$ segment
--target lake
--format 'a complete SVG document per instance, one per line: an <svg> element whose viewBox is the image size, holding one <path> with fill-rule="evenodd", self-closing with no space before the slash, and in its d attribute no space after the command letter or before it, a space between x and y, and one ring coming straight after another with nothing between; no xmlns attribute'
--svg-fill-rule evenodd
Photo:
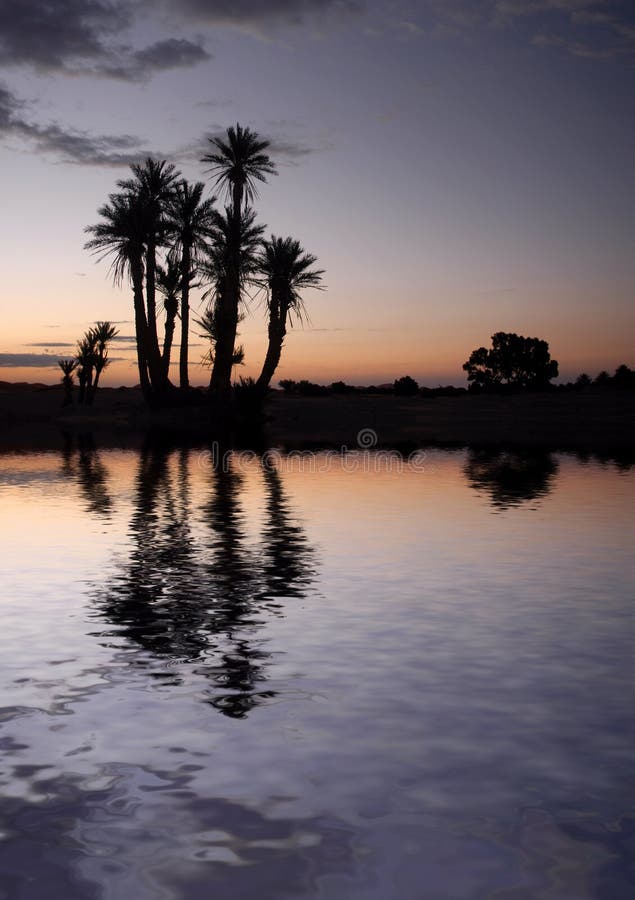
<svg viewBox="0 0 635 900"><path fill-rule="evenodd" d="M635 894L633 524L635 472L628 464L554 453L427 449L410 455L372 452L264 455L148 445L144 450L99 450L86 437L58 452L0 456L2 539L0 897L9 900L210 900L310 900L475 900L629 900Z"/></svg>

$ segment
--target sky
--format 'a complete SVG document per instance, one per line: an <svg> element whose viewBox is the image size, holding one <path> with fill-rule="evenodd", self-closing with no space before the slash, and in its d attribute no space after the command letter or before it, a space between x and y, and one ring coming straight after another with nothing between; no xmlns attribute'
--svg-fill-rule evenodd
<svg viewBox="0 0 635 900"><path fill-rule="evenodd" d="M150 154L174 162L185 177L214 186L200 159L210 147L208 139L239 121L269 140L279 174L262 185L255 209L268 234L297 237L325 271L325 290L305 293L310 322L289 332L277 377L377 385L407 374L427 385L466 383L462 363L497 330L546 339L564 380L635 362L635 109L635 4L627 0L183 0L0 0L0 118L2 265L0 339L0 380L57 382L56 359L73 354L76 341L97 319L114 321L119 330L105 384L136 384L131 289L114 287L107 265L85 251L85 227L99 221L98 210L133 163ZM247 361L237 374L257 376L267 345L263 303L253 301L239 330ZM206 349L194 326L191 351L193 383L206 384L210 375L199 362Z"/></svg>

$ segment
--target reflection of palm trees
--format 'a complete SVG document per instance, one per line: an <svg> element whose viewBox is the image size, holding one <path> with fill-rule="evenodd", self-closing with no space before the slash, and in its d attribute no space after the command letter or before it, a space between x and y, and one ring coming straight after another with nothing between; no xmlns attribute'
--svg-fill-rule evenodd
<svg viewBox="0 0 635 900"><path fill-rule="evenodd" d="M470 450L464 469L464 473L469 485L476 490L488 492L493 506L499 509L505 509L529 501L545 497L552 489L554 480L558 470L558 464L552 454L545 451L533 450L522 451L486 450Z"/></svg>
<svg viewBox="0 0 635 900"><path fill-rule="evenodd" d="M77 435L77 453L72 435L65 434L65 444L62 454L62 471L64 476L76 480L86 501L88 511L101 516L108 516L112 509L112 501L107 484L108 474L96 448L92 433Z"/></svg>
<svg viewBox="0 0 635 900"><path fill-rule="evenodd" d="M271 465L263 465L263 472L267 495L267 522L264 529L265 541L265 558L263 562L263 583L264 597L269 604L274 604L284 597L302 597L312 577L312 570L309 563L313 550L307 543L305 532L299 524L294 524L290 508L279 472Z"/></svg>
<svg viewBox="0 0 635 900"><path fill-rule="evenodd" d="M98 601L105 618L119 627L117 632L154 655L181 663L197 662L196 674L204 675L211 687L210 703L228 716L241 717L275 692L261 689L269 656L260 633L262 623L257 617L258 612L279 610L283 598L303 596L311 579L310 553L302 527L292 522L279 473L264 469L266 520L258 542L247 541L241 498L244 490L244 477L229 460L211 472L211 493L203 509L203 528L196 527L190 483L193 460L189 450L174 452L152 445L141 452L136 482L135 507L129 530L133 548L127 561L108 582Z"/></svg>

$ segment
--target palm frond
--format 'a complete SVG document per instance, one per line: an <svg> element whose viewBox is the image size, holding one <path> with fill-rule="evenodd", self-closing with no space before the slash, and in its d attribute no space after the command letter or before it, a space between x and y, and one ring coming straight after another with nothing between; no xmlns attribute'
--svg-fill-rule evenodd
<svg viewBox="0 0 635 900"><path fill-rule="evenodd" d="M267 176L277 174L276 167L266 152L270 145L269 140L261 139L257 133L237 123L235 127L231 126L227 129L225 137L213 137L208 139L214 149L203 157L201 161L209 164L208 170L214 178L215 182L225 193L230 200L235 185L239 185L244 192L246 202L250 203L257 197L256 182L267 182Z"/></svg>

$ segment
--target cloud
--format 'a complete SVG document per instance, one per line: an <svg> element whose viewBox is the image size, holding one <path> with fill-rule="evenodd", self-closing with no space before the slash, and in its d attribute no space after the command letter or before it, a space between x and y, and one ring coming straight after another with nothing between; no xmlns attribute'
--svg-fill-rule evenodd
<svg viewBox="0 0 635 900"><path fill-rule="evenodd" d="M58 357L49 354L27 353L19 353L15 354L9 353L0 353L0 367L4 368L15 367L31 367L35 368L48 367L57 367L57 363Z"/></svg>
<svg viewBox="0 0 635 900"><path fill-rule="evenodd" d="M158 71L195 65L210 58L199 42L170 37L138 50L120 43L121 37L134 22L134 12L139 10L139 5L119 0L54 0L3 0L0 4L0 65L27 65L44 72L83 73L129 80L140 80Z"/></svg>
<svg viewBox="0 0 635 900"><path fill-rule="evenodd" d="M327 13L334 15L355 13L363 8L363 0L158 0L54 0L0 0L0 65L26 65L44 73L86 74L135 81L144 79L159 71L194 66L211 58L200 41L174 35L174 30L196 24L208 26L228 25L258 32L267 24L299 25L311 18L322 23ZM165 24L166 15L171 25L171 35L143 48L130 46L125 35L149 23Z"/></svg>
<svg viewBox="0 0 635 900"><path fill-rule="evenodd" d="M130 13L122 3L110 3L105 0L57 0L54 4L46 0L2 0L0 7L0 61L4 64L28 64L43 70L65 69L72 62L107 58L109 52L103 41L107 36L118 33L130 24Z"/></svg>
<svg viewBox="0 0 635 900"><path fill-rule="evenodd" d="M155 43L143 49L121 54L122 60L116 64L110 63L95 68L95 74L123 80L136 81L144 80L153 73L178 68L186 68L212 58L201 44L183 39L170 38Z"/></svg>
<svg viewBox="0 0 635 900"><path fill-rule="evenodd" d="M498 29L514 29L520 34L525 33L528 42L538 46L558 48L569 54L594 59L603 59L629 55L635 53L635 5L629 0L428 0L424 7L416 5L417 18L411 22L428 31L459 34L480 26Z"/></svg>
<svg viewBox="0 0 635 900"><path fill-rule="evenodd" d="M64 161L81 165L106 166L124 166L137 161L147 155L152 155L150 151L140 148L141 139L131 135L91 135L85 132L63 127L56 123L44 125L31 121L24 114L25 104L6 88L0 85L0 138L14 137L25 142L38 152L51 153L59 157Z"/></svg>
<svg viewBox="0 0 635 900"><path fill-rule="evenodd" d="M291 25L300 25L313 16L322 19L326 14L343 15L357 14L362 11L365 5L361 0L165 0L163 5L181 15L185 14L195 21L216 24L234 25L239 27L272 23Z"/></svg>
<svg viewBox="0 0 635 900"><path fill-rule="evenodd" d="M26 346L33 347L55 348L66 347L74 347L74 344L71 342L35 342L26 344Z"/></svg>

